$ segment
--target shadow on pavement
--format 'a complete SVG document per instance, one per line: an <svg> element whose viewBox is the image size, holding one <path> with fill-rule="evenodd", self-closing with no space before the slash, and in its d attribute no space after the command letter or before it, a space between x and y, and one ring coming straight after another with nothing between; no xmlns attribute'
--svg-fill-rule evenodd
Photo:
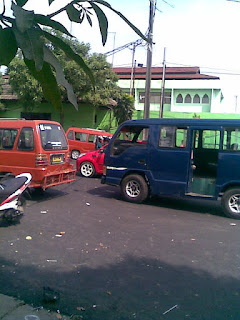
<svg viewBox="0 0 240 320"><path fill-rule="evenodd" d="M179 198L158 196L154 196L146 201L144 205L176 210L185 211L189 211L198 213L203 214L208 214L225 217L222 211L220 201L216 201L196 199ZM113 198L117 200L123 201L121 197L120 190L118 187L110 186L100 186L102 187L95 188L87 191L92 195L96 195L103 198Z"/></svg>
<svg viewBox="0 0 240 320"><path fill-rule="evenodd" d="M48 201L48 200L64 196L68 194L67 192L62 192L64 191L59 190L55 187L56 188L50 188L44 191L40 190L35 190L34 188L30 189L29 195L25 197L27 198L27 200L31 202L31 201L38 202Z"/></svg>
<svg viewBox="0 0 240 320"><path fill-rule="evenodd" d="M43 269L36 266L16 266L11 261L1 260L2 269L0 281L1 293L19 298L36 307L43 306L48 309L71 315L76 315L75 319L116 320L135 319L144 320L175 319L214 320L239 319L240 312L239 308L240 280L225 276L214 276L204 271L183 266L174 266L156 259L139 258L132 256L127 256L117 263L95 268L88 266L74 266L70 272L62 272L56 268ZM43 303L43 290L46 286L57 292L59 299L52 303Z"/></svg>

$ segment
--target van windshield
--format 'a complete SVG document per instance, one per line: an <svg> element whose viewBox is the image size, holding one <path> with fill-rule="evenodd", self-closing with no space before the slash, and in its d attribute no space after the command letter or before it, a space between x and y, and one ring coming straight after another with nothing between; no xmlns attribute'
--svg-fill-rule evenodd
<svg viewBox="0 0 240 320"><path fill-rule="evenodd" d="M65 134L60 126L56 124L43 123L39 125L40 134L42 146L44 150L67 150L68 148L67 140L66 139Z"/></svg>
<svg viewBox="0 0 240 320"><path fill-rule="evenodd" d="M118 156L128 149L133 147L146 148L147 146L148 137L149 133L149 128L144 126L124 126L119 132L114 141L112 145L111 151L111 155Z"/></svg>

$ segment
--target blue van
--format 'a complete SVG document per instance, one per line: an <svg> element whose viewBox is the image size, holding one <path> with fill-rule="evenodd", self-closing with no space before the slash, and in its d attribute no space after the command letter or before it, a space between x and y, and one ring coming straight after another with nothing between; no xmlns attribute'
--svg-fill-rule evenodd
<svg viewBox="0 0 240 320"><path fill-rule="evenodd" d="M132 202L141 203L150 195L167 195L203 198L216 200L221 197L222 208L226 216L236 219L240 219L240 120L167 119L128 120L118 128L106 149L102 183L120 186L123 199Z"/></svg>

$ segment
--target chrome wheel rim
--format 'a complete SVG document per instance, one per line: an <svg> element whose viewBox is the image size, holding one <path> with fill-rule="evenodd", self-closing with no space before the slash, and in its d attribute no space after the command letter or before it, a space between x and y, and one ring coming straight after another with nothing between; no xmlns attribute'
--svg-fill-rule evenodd
<svg viewBox="0 0 240 320"><path fill-rule="evenodd" d="M73 157L71 158L75 160L79 157L80 153L77 151L73 151L71 155Z"/></svg>
<svg viewBox="0 0 240 320"><path fill-rule="evenodd" d="M134 180L129 181L126 185L126 193L129 197L134 198L138 197L139 196L141 191L140 186L138 182Z"/></svg>
<svg viewBox="0 0 240 320"><path fill-rule="evenodd" d="M88 177L92 175L94 170L93 169L93 165L90 163L84 163L83 165L82 163L81 170L81 174L86 177Z"/></svg>
<svg viewBox="0 0 240 320"><path fill-rule="evenodd" d="M228 205L230 209L233 213L240 213L240 194L235 194L233 195L229 198Z"/></svg>

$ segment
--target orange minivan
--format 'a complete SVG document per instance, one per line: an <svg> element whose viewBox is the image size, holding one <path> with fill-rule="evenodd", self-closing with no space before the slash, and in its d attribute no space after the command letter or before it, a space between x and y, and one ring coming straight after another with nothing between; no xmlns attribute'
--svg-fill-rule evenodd
<svg viewBox="0 0 240 320"><path fill-rule="evenodd" d="M70 155L67 141L64 130L58 122L43 120L28 120L20 119L12 120L2 118L0 121L0 176L4 176L7 172L16 175L25 172L31 173L32 179L30 187L41 188L44 190L49 187L70 182L75 180L75 170L70 162Z"/></svg>
<svg viewBox="0 0 240 320"><path fill-rule="evenodd" d="M107 144L109 140L114 135L110 133L102 130L83 128L78 128L72 127L67 130L66 134L68 141L70 152L72 159L76 160L79 156L81 153L85 153L94 151L96 146L96 143L99 136L103 141L103 144Z"/></svg>

